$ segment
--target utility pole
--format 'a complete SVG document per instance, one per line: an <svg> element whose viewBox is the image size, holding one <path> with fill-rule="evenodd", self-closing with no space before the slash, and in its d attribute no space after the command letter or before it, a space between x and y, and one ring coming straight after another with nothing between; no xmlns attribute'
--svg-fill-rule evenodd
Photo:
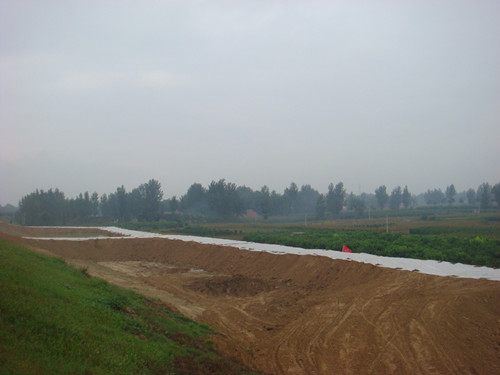
<svg viewBox="0 0 500 375"><path fill-rule="evenodd" d="M386 233L388 233L388 215L386 215Z"/></svg>

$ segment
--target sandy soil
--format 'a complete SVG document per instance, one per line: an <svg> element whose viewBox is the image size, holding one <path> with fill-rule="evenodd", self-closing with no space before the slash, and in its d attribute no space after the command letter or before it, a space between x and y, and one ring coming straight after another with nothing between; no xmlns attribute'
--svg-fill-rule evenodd
<svg viewBox="0 0 500 375"><path fill-rule="evenodd" d="M225 354L269 374L500 374L500 282L435 276L375 267L371 265L312 256L280 255L239 250L233 248L162 239L95 239L79 242L47 240L27 240L0 233L29 247L61 256L78 267L88 267L90 274L159 299L177 311L198 321L208 323L222 334L214 336L215 347Z"/></svg>

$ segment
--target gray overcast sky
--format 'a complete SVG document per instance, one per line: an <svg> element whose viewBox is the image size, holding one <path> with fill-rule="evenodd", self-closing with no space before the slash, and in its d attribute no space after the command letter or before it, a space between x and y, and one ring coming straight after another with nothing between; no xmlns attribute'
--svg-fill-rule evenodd
<svg viewBox="0 0 500 375"><path fill-rule="evenodd" d="M348 192L370 192L383 183L391 190L398 185L407 185L413 194L454 184L459 191L484 183L500 183L500 4L499 0L355 1L48 1L0 0L0 204L17 204L21 197L37 189L59 188L72 198L82 191L110 193L123 183L129 191L153 177L161 182L166 197L183 194L194 181L206 185L221 178L259 190L264 184L280 192L293 181L300 186L307 183L324 193L329 183L343 181Z"/></svg>

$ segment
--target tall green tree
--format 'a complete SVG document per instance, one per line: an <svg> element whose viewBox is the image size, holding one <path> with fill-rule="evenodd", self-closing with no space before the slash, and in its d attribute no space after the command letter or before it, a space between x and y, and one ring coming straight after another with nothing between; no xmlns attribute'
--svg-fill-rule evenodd
<svg viewBox="0 0 500 375"><path fill-rule="evenodd" d="M298 189L297 185L293 182L292 182L289 187L284 190L284 192L283 196L287 204L287 213L290 214L295 213L296 209L297 202L298 196Z"/></svg>
<svg viewBox="0 0 500 375"><path fill-rule="evenodd" d="M491 191L493 196L493 198L497 204L497 206L500 210L500 183L498 183L494 185Z"/></svg>
<svg viewBox="0 0 500 375"><path fill-rule="evenodd" d="M179 202L176 196L173 196L170 201L170 209L172 213L176 213L179 206Z"/></svg>
<svg viewBox="0 0 500 375"><path fill-rule="evenodd" d="M65 215L68 205L63 193L57 189L54 190L50 189L47 191L37 189L36 191L23 197L19 202L18 217L21 223L25 225L60 225L65 224Z"/></svg>
<svg viewBox="0 0 500 375"><path fill-rule="evenodd" d="M161 216L161 204L163 196L163 191L162 191L160 182L154 179L150 179L148 183L146 183L144 187L145 193L145 214L146 220L151 221L157 221Z"/></svg>
<svg viewBox="0 0 500 375"><path fill-rule="evenodd" d="M325 208L326 210L325 203L325 199L323 195L321 194L320 194L317 199L315 210L316 221L317 220L324 220L325 218Z"/></svg>
<svg viewBox="0 0 500 375"><path fill-rule="evenodd" d="M145 184L142 184L136 188L134 188L131 192L127 194L127 207L129 215L135 218L140 221L144 221L147 220L146 207L146 191Z"/></svg>
<svg viewBox="0 0 500 375"><path fill-rule="evenodd" d="M270 193L269 188L265 185L261 188L260 193L260 211L265 221L269 218L271 206L270 203Z"/></svg>
<svg viewBox="0 0 500 375"><path fill-rule="evenodd" d="M359 196L354 195L351 191L351 193L348 199L348 203L347 205L348 209L353 211L360 217L362 216L366 208L366 204L364 200Z"/></svg>
<svg viewBox="0 0 500 375"><path fill-rule="evenodd" d="M391 195L389 201L390 208L393 210L399 209L400 206L402 202L402 190L400 186L398 186L392 190Z"/></svg>
<svg viewBox="0 0 500 375"><path fill-rule="evenodd" d="M129 214L129 210L127 193L124 185L119 186L114 194L115 212L115 217L120 221L124 221L128 220Z"/></svg>
<svg viewBox="0 0 500 375"><path fill-rule="evenodd" d="M243 203L237 192L237 186L233 183L226 183L224 178L218 181L219 182L212 181L209 186L207 194L210 207L217 216L226 218L233 216L240 215L244 211Z"/></svg>
<svg viewBox="0 0 500 375"><path fill-rule="evenodd" d="M483 183L478 187L476 195L477 199L478 200L480 204L480 208L483 209L489 208L491 201L491 186L487 183Z"/></svg>
<svg viewBox="0 0 500 375"><path fill-rule="evenodd" d="M332 182L328 187L328 192L326 197L326 201L327 209L334 215L338 215L341 211L344 205L345 201L345 196L346 194L343 183L339 182L334 186Z"/></svg>
<svg viewBox="0 0 500 375"><path fill-rule="evenodd" d="M445 191L446 198L448 202L449 206L453 204L455 200L456 190L453 184L452 184L448 186Z"/></svg>
<svg viewBox="0 0 500 375"><path fill-rule="evenodd" d="M315 212L316 204L319 197L320 193L308 184L302 186L298 194L297 201L297 213L306 213Z"/></svg>
<svg viewBox="0 0 500 375"><path fill-rule="evenodd" d="M287 203L285 200L284 196L274 190L271 192L270 199L270 209L271 215L283 215L287 213Z"/></svg>
<svg viewBox="0 0 500 375"><path fill-rule="evenodd" d="M93 216L97 216L99 212L99 196L97 192L94 192L91 197L91 213Z"/></svg>
<svg viewBox="0 0 500 375"><path fill-rule="evenodd" d="M208 203L207 192L205 188L199 183L193 183L189 188L186 194L181 197L179 207L182 212L193 214L206 214L208 210Z"/></svg>
<svg viewBox="0 0 500 375"><path fill-rule="evenodd" d="M467 201L469 204L470 205L474 205L476 201L476 193L474 189L471 188L467 190L466 195Z"/></svg>
<svg viewBox="0 0 500 375"><path fill-rule="evenodd" d="M381 185L383 186L379 186L375 191L375 194L379 208L382 209L385 207L388 201L389 197L387 191L387 189L385 185Z"/></svg>
<svg viewBox="0 0 500 375"><path fill-rule="evenodd" d="M402 194L402 202L404 207L407 208L410 206L411 202L411 194L408 189L407 185L406 184Z"/></svg>
<svg viewBox="0 0 500 375"><path fill-rule="evenodd" d="M424 197L426 204L431 205L439 205L443 204L446 200L445 195L442 191L441 189L435 189L431 190L429 189L424 193Z"/></svg>
<svg viewBox="0 0 500 375"><path fill-rule="evenodd" d="M245 186L238 186L236 190L239 196L242 201L243 206L245 210L249 209L253 210L257 212L260 210L260 194L249 187Z"/></svg>
<svg viewBox="0 0 500 375"><path fill-rule="evenodd" d="M103 194L100 199L99 205L102 216L109 218L112 216L112 211L110 203L109 203L107 194Z"/></svg>

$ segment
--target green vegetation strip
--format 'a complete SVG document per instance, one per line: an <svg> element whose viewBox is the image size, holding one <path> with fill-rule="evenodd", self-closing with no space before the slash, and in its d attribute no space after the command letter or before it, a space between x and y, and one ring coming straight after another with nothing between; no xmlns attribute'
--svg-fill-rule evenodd
<svg viewBox="0 0 500 375"><path fill-rule="evenodd" d="M210 349L213 342L206 336L213 333L209 327L175 314L158 304L132 292L115 287L104 281L89 277L85 269L79 270L68 266L60 259L42 255L0 239L0 374L203 374L236 374L247 373L240 366L220 357Z"/></svg>
<svg viewBox="0 0 500 375"><path fill-rule="evenodd" d="M314 229L308 229L305 233L293 235L290 231L258 232L246 234L243 239L252 242L275 244L310 249L317 249L340 250L344 244L356 252L385 256L424 259L430 259L500 268L500 239L475 236L465 237L410 234L411 235L378 233L369 231L345 231Z"/></svg>

